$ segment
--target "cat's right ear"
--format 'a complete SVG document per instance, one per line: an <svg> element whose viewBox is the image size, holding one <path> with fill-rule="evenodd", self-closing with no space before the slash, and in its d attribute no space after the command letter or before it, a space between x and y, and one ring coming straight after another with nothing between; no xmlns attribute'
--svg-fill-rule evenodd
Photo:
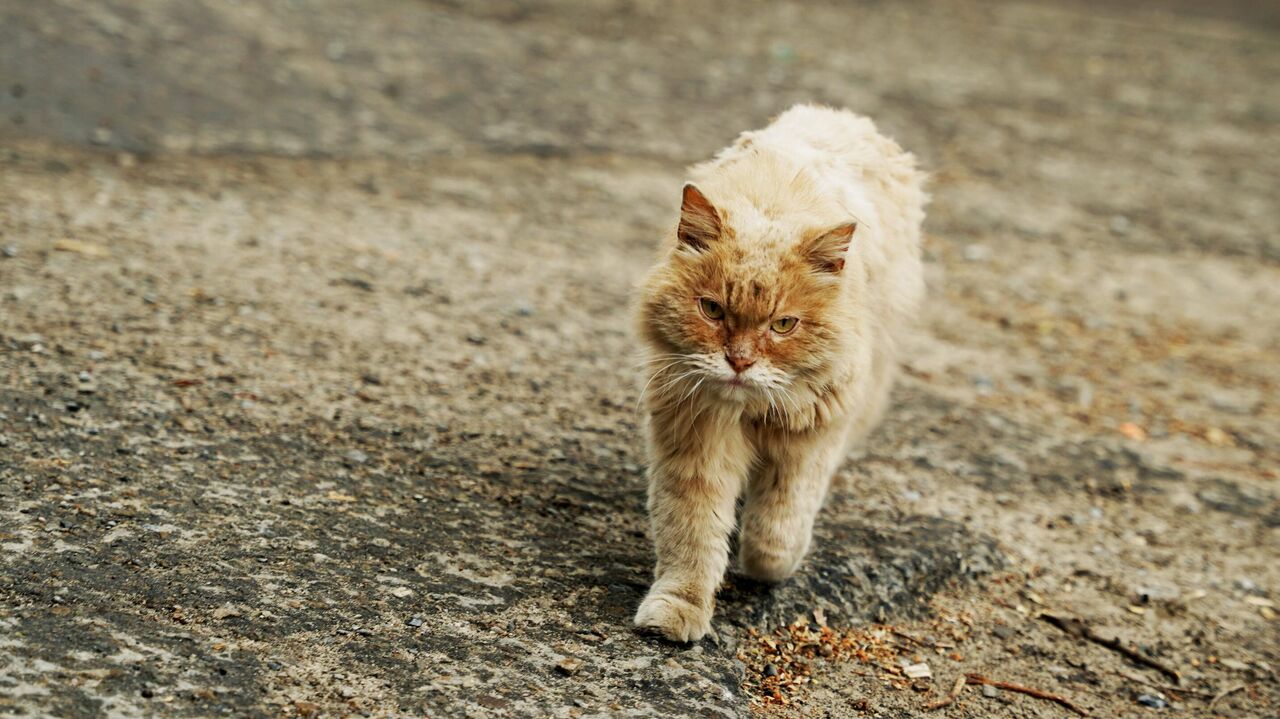
<svg viewBox="0 0 1280 719"><path fill-rule="evenodd" d="M702 192L690 182L684 186L679 224L677 230L677 238L682 245L698 251L704 250L721 235L723 229L719 213Z"/></svg>

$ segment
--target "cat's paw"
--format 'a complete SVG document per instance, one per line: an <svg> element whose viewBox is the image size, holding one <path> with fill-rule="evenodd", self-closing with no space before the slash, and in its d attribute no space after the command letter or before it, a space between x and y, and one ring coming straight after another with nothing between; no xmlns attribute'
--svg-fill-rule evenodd
<svg viewBox="0 0 1280 719"><path fill-rule="evenodd" d="M634 618L635 627L640 630L654 632L673 642L690 642L699 640L710 631L711 611L670 594L656 594L650 593L642 602Z"/></svg>
<svg viewBox="0 0 1280 719"><path fill-rule="evenodd" d="M740 550L740 556L742 571L746 576L759 581L771 583L779 583L791 577L799 567L804 554L803 550L768 550L745 543Z"/></svg>

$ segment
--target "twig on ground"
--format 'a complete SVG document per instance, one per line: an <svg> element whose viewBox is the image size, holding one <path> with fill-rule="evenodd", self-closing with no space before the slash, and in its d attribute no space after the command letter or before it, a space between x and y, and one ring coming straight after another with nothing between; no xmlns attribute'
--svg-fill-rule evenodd
<svg viewBox="0 0 1280 719"><path fill-rule="evenodd" d="M1024 694L1034 697L1054 702L1081 716L1088 717L1088 713L1064 697L1037 689L990 679L979 674L969 673L964 676L969 684L990 685L1000 689Z"/></svg>
<svg viewBox="0 0 1280 719"><path fill-rule="evenodd" d="M892 633L897 636L907 640L919 646L927 647L931 647L932 645L903 631L897 630L892 630Z"/></svg>
<svg viewBox="0 0 1280 719"><path fill-rule="evenodd" d="M1135 663L1155 669L1171 679L1175 685L1181 683L1181 676L1176 670L1121 643L1118 638L1106 639L1100 636L1081 620L1068 617L1062 617L1046 613L1040 613L1040 618L1058 628L1071 636L1084 639L1121 654Z"/></svg>
<svg viewBox="0 0 1280 719"><path fill-rule="evenodd" d="M931 711L945 707L953 703L961 692L967 680L967 676L961 675L956 680L949 694L943 698L925 705L924 710Z"/></svg>
<svg viewBox="0 0 1280 719"><path fill-rule="evenodd" d="M1212 698L1208 705L1208 709L1212 711L1218 702L1227 696L1235 692L1246 688L1247 684L1240 684L1221 691Z"/></svg>
<svg viewBox="0 0 1280 719"><path fill-rule="evenodd" d="M1115 671L1116 675L1133 682L1161 691L1207 699L1213 698L1216 695L1207 693L1150 681L1136 674L1122 671Z"/></svg>

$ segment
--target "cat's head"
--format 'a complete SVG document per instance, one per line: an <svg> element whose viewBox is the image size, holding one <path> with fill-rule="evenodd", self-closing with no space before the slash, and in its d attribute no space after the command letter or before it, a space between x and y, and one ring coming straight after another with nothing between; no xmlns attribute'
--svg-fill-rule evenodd
<svg viewBox="0 0 1280 719"><path fill-rule="evenodd" d="M662 368L680 384L702 379L701 386L729 399L745 399L753 395L766 397L822 372L841 350L842 328L848 326L847 303L840 302L847 253L857 225L853 222L799 226L741 208L735 211L717 207L693 184L685 185L675 243L668 258L649 278L642 306L642 329L654 349L653 370Z"/></svg>

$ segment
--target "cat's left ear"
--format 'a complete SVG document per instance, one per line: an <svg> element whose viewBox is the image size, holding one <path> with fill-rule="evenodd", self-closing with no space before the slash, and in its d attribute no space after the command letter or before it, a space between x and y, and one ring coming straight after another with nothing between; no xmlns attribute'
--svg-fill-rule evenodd
<svg viewBox="0 0 1280 719"><path fill-rule="evenodd" d="M830 273L839 273L844 269L846 255L857 227L857 222L848 222L818 234L802 243L800 252L820 271Z"/></svg>

